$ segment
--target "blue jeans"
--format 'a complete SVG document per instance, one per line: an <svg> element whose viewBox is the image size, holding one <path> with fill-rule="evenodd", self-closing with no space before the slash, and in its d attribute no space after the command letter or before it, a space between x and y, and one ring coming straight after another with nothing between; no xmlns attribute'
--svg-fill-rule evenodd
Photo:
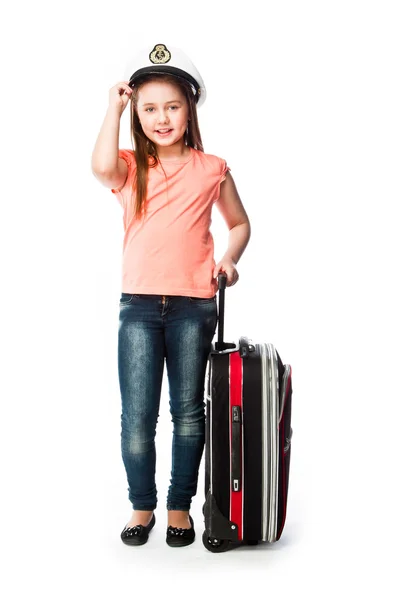
<svg viewBox="0 0 400 600"><path fill-rule="evenodd" d="M155 479L156 455L155 440L165 359L169 386L169 404L173 425L171 483L168 490L167 510L189 510L192 498L196 494L199 468L205 442L205 413L204 390L207 361L217 324L217 308L216 297L208 298L121 293L118 339L118 370L122 404L121 425L121 449L128 482L129 499L134 510L154 510L157 504L157 491Z"/></svg>

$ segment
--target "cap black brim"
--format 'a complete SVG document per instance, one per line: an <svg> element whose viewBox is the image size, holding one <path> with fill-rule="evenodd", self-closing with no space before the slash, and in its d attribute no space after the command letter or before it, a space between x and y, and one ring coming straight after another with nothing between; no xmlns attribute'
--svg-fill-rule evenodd
<svg viewBox="0 0 400 600"><path fill-rule="evenodd" d="M178 68L166 65L155 66L145 67L134 72L131 76L129 80L129 85L131 86L139 79L144 75L151 74L155 74L164 73L172 75L178 78L190 83L193 87L195 91L195 98L197 103L199 96L198 91L200 87L198 83L191 75L184 71Z"/></svg>

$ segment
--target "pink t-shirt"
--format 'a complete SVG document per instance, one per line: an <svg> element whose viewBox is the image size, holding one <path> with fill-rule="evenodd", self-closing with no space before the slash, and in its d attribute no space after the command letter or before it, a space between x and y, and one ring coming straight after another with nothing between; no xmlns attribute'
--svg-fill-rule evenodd
<svg viewBox="0 0 400 600"><path fill-rule="evenodd" d="M128 177L123 187L112 189L123 209L124 234L122 268L122 291L128 293L187 296L208 298L214 296L218 290L217 280L213 278L214 261L214 241L210 231L212 207L220 194L220 184L225 178L226 172L230 169L224 159L190 148L190 155L182 161L164 162L163 167L167 175L168 185L160 164L149 170L146 215L144 220L135 218L133 214L132 182L136 167L134 151L120 148L118 156L128 163Z"/></svg>

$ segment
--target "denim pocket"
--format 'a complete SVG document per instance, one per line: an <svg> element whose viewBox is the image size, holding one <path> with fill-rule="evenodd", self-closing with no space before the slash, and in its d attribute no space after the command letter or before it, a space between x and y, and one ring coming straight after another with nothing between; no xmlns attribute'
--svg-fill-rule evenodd
<svg viewBox="0 0 400 600"><path fill-rule="evenodd" d="M121 307L122 306L130 304L137 295L135 294L128 293L122 292L121 295L120 302L119 302Z"/></svg>

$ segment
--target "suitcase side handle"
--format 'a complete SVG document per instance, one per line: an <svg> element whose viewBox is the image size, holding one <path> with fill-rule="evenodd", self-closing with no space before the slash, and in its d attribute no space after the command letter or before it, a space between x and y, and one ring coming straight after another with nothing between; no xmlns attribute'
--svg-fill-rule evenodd
<svg viewBox="0 0 400 600"><path fill-rule="evenodd" d="M241 440L242 418L241 406L232 405L231 423L232 438L231 441L231 487L232 491L237 492L241 491L242 487L242 470L241 465L242 445Z"/></svg>

